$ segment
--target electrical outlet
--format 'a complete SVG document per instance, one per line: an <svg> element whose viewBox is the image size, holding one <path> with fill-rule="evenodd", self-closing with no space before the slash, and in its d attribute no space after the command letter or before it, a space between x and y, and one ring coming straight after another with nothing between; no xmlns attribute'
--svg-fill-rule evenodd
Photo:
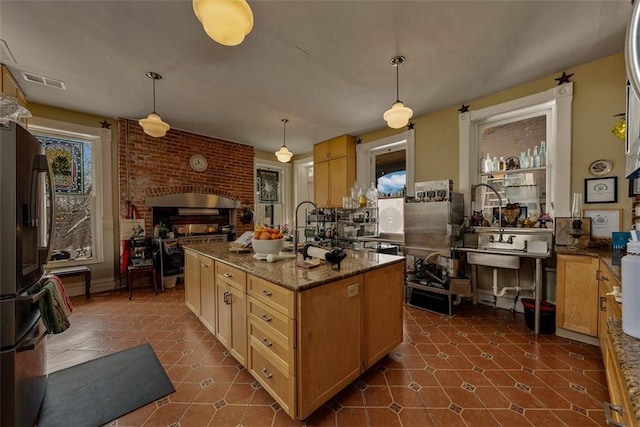
<svg viewBox="0 0 640 427"><path fill-rule="evenodd" d="M348 297L352 297L358 294L359 290L359 284L354 284L349 286L348 287Z"/></svg>

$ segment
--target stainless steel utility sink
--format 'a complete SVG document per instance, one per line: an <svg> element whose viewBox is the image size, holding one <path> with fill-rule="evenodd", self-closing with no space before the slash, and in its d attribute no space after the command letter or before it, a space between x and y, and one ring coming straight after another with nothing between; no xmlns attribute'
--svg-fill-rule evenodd
<svg viewBox="0 0 640 427"><path fill-rule="evenodd" d="M479 251L467 252L467 263L470 264L486 266L497 268L518 269L520 268L520 256L516 255L509 255L495 252L491 253L489 251L483 252Z"/></svg>

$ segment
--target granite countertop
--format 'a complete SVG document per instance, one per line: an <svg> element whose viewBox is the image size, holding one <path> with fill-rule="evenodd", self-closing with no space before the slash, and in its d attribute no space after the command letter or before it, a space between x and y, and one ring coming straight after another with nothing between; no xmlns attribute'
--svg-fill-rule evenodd
<svg viewBox="0 0 640 427"><path fill-rule="evenodd" d="M348 256L341 262L340 271L323 261L319 267L307 268L298 266L293 258L280 260L272 263L254 258L253 252L243 253L230 252L228 241L223 243L201 244L195 244L185 245L185 248L190 249L221 262L234 266L248 273L294 291L300 291L386 266L398 263L404 263L405 257L361 251L345 250ZM297 259L302 260L302 255Z"/></svg>
<svg viewBox="0 0 640 427"><path fill-rule="evenodd" d="M622 329L622 323L621 319L613 318L608 318L608 329L612 339L613 351L617 356L620 366L624 384L627 390L633 407L631 408L634 414L636 420L640 420L640 340L624 333Z"/></svg>

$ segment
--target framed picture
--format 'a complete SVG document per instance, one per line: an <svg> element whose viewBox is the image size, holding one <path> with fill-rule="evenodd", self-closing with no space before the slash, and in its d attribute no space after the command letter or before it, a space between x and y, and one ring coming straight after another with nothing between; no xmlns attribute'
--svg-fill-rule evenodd
<svg viewBox="0 0 640 427"><path fill-rule="evenodd" d="M617 177L608 177L606 178L589 178L585 179L585 203L617 203Z"/></svg>
<svg viewBox="0 0 640 427"><path fill-rule="evenodd" d="M606 209L588 210L584 209L584 216L591 218L591 234L593 238L602 239L612 239L612 233L621 231L622 219L622 209Z"/></svg>
<svg viewBox="0 0 640 427"><path fill-rule="evenodd" d="M259 203L279 203L280 186L279 177L279 172L277 171L258 169L257 172L257 180Z"/></svg>
<svg viewBox="0 0 640 427"><path fill-rule="evenodd" d="M573 226L571 217L557 217L554 219L555 233L555 244L559 246L567 246L571 244L574 238L572 234L571 234ZM587 245L590 240L591 232L591 218L583 216L581 228L585 233L579 237L579 244L584 247Z"/></svg>
<svg viewBox="0 0 640 427"><path fill-rule="evenodd" d="M628 180L629 182L629 197L634 197L640 195L640 178L633 178Z"/></svg>

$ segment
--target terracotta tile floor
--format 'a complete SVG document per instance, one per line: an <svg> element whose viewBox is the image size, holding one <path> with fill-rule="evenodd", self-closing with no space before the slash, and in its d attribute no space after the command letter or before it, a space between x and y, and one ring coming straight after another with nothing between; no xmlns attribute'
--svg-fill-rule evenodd
<svg viewBox="0 0 640 427"><path fill-rule="evenodd" d="M316 426L574 426L605 425L601 401L609 399L599 348L552 336L534 337L525 326L523 315L464 303L458 307L454 317L443 316L405 306L405 341L389 355L302 423L291 420L259 385L185 307L183 289L168 290L157 295L142 289L135 291L133 300L129 301L125 291L94 295L91 299L73 298L76 309L71 318L72 326L66 333L49 337L49 370L54 371L145 342L150 342L176 388L176 392L114 421L112 426L280 426L301 425Z"/></svg>

